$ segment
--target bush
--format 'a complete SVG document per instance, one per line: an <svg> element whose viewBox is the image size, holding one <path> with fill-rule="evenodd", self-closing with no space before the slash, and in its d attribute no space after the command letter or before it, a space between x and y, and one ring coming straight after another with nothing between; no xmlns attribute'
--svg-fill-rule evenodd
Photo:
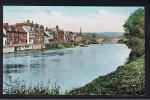
<svg viewBox="0 0 150 100"><path fill-rule="evenodd" d="M130 36L127 40L126 42L130 49L131 47L132 49L135 48L144 48L144 39L141 39L136 37Z"/></svg>
<svg viewBox="0 0 150 100"><path fill-rule="evenodd" d="M130 62L142 56L143 54L144 56L144 49L142 48L136 48L132 49L132 50L129 55L129 59L128 62Z"/></svg>
<svg viewBox="0 0 150 100"><path fill-rule="evenodd" d="M74 46L74 44L72 43L62 43L62 45L66 48L73 48Z"/></svg>
<svg viewBox="0 0 150 100"><path fill-rule="evenodd" d="M132 51L130 53L128 63L142 56L143 54L144 56L144 49L145 51L144 46L144 39L136 38L138 37L129 36L129 38L126 42L126 44L130 47L128 48L132 48Z"/></svg>

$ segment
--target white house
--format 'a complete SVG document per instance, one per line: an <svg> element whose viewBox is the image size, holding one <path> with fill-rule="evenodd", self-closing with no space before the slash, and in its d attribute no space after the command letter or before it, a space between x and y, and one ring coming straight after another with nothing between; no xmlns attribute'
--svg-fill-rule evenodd
<svg viewBox="0 0 150 100"><path fill-rule="evenodd" d="M31 26L23 26L24 29L27 33L27 44L33 44L33 40L34 40L36 34L34 25L33 27Z"/></svg>
<svg viewBox="0 0 150 100"><path fill-rule="evenodd" d="M69 41L70 42L74 42L75 41L75 37L76 35L74 33L70 33L68 37Z"/></svg>
<svg viewBox="0 0 150 100"><path fill-rule="evenodd" d="M48 42L53 41L53 36L54 38L53 33L53 32L49 30L45 30L44 33L44 43L50 43Z"/></svg>

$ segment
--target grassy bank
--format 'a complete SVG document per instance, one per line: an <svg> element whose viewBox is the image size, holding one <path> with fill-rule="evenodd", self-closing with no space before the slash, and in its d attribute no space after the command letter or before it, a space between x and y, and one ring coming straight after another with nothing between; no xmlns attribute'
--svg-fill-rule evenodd
<svg viewBox="0 0 150 100"><path fill-rule="evenodd" d="M60 93L60 87L55 84L56 85L52 86L51 85L50 81L48 81L46 87L45 84L44 86L42 82L39 84L35 86L27 86L24 81L17 80L11 81L13 80L9 80L10 82L8 83L4 82L3 93L8 94L17 94L24 95L22 94L29 95L33 95L31 94L36 95L59 95Z"/></svg>
<svg viewBox="0 0 150 100"><path fill-rule="evenodd" d="M144 87L144 57L141 57L123 66L118 67L118 69L116 71L109 74L105 76L101 76L94 80L90 83L89 83L83 87L77 88L73 90L72 90L67 94L72 95L143 95Z"/></svg>

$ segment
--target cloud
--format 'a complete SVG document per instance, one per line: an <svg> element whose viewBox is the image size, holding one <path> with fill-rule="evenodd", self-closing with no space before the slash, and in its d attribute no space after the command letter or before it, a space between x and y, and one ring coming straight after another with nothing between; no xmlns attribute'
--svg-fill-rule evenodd
<svg viewBox="0 0 150 100"><path fill-rule="evenodd" d="M102 14L106 12L106 10L102 9L97 12L101 14Z"/></svg>
<svg viewBox="0 0 150 100"><path fill-rule="evenodd" d="M59 17L63 16L63 13L61 12L55 11L51 11L50 14L54 16Z"/></svg>
<svg viewBox="0 0 150 100"><path fill-rule="evenodd" d="M123 31L123 27L122 26L127 18L128 17L120 14L110 12L103 9L101 11L100 9L97 13L91 14L86 14L74 15L76 14L70 15L66 14L62 12L57 11L45 12L39 11L41 12L32 13L28 13L30 14L24 13L20 14L21 12L17 15L15 14L11 16L4 16L4 22L15 23L18 21L18 22L22 22L28 19L32 20L37 23L42 24L48 27L54 27L55 25L59 25L62 29L77 32L80 30L80 26L82 28L83 32L107 32L105 31L121 32ZM17 20L14 20L15 19Z"/></svg>

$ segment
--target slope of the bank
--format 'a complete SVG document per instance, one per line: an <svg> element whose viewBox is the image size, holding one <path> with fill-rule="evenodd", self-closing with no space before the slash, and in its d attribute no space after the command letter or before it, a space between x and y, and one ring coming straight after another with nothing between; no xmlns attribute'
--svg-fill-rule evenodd
<svg viewBox="0 0 150 100"><path fill-rule="evenodd" d="M118 68L116 71L109 74L105 76L101 76L94 80L90 83L86 85L83 87L77 88L73 90L72 90L67 94L72 95L143 95L144 87L144 56L141 57L129 63L119 67Z"/></svg>

